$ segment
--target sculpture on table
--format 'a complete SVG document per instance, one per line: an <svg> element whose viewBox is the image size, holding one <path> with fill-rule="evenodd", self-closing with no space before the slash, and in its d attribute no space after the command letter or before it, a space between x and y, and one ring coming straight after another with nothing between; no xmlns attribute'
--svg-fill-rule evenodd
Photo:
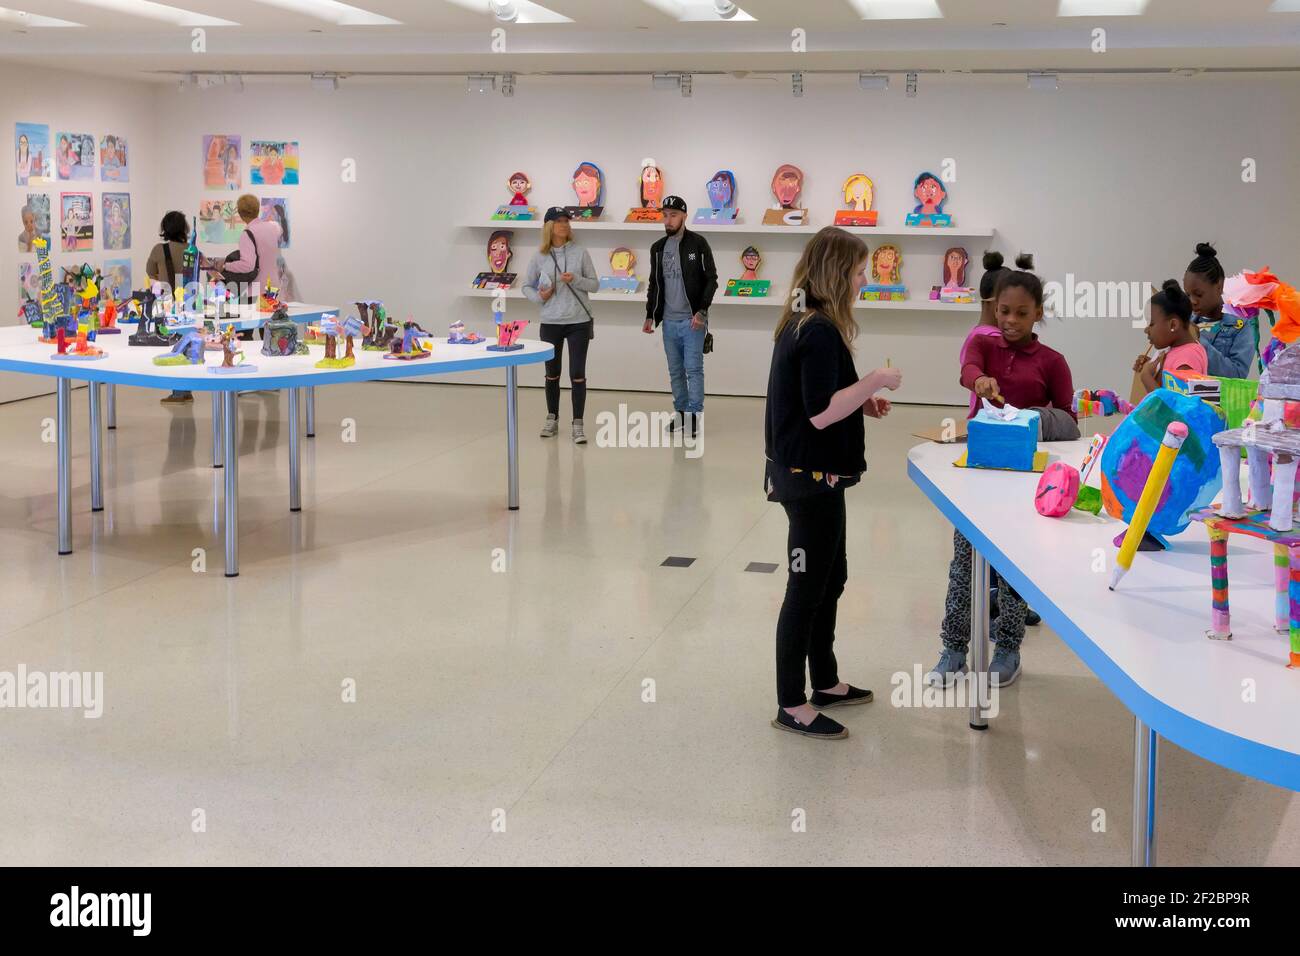
<svg viewBox="0 0 1300 956"><path fill-rule="evenodd" d="M259 312L264 313L273 313L280 309L281 305L279 298L279 291L278 287L268 284L263 290L259 297L258 308Z"/></svg>
<svg viewBox="0 0 1300 956"><path fill-rule="evenodd" d="M361 322L370 329L363 337L361 345L364 351L387 351L400 327L389 318L382 301L378 300L355 302Z"/></svg>
<svg viewBox="0 0 1300 956"><path fill-rule="evenodd" d="M871 265L871 282L861 290L860 299L868 301L891 301L907 299L907 287L901 282L902 252L896 245L886 243L877 247L870 257Z"/></svg>
<svg viewBox="0 0 1300 956"><path fill-rule="evenodd" d="M603 173L596 164L589 162L581 162L575 170L571 182L573 190L579 205L564 207L571 220L590 220L599 219L603 211Z"/></svg>
<svg viewBox="0 0 1300 956"><path fill-rule="evenodd" d="M744 297L766 297L770 290L770 280L758 280L757 271L761 265L761 256L757 248L751 245L741 252L740 260L743 269L742 276L738 279L729 279L726 284L724 295Z"/></svg>
<svg viewBox="0 0 1300 956"><path fill-rule="evenodd" d="M494 314L497 333L497 344L487 346L488 351L513 351L523 349L523 344L517 341L521 332L528 324L528 320L519 320L505 321L503 313L499 312Z"/></svg>
<svg viewBox="0 0 1300 956"><path fill-rule="evenodd" d="M634 273L636 258L634 251L623 245L612 250L609 257L610 265L613 275L599 277L599 291L614 291L626 293L635 293L639 287L639 279Z"/></svg>
<svg viewBox="0 0 1300 956"><path fill-rule="evenodd" d="M263 355L275 357L308 354L309 350L305 342L300 341L298 324L291 320L286 309L281 307L268 321L264 327L261 351Z"/></svg>
<svg viewBox="0 0 1300 956"><path fill-rule="evenodd" d="M908 214L905 220L906 226L935 227L949 227L953 225L952 216L944 212L944 205L949 197L946 187L936 175L930 172L921 172L914 182L913 195L917 202L912 213Z"/></svg>
<svg viewBox="0 0 1300 956"><path fill-rule="evenodd" d="M164 347L170 344L159 314L157 297L152 290L143 290L132 293L132 309L138 313L137 331L129 336L128 342L132 346Z"/></svg>
<svg viewBox="0 0 1300 956"><path fill-rule="evenodd" d="M735 225L739 213L736 207L736 182L734 173L729 170L718 170L705 186L709 201L709 207L696 210L693 223L700 224Z"/></svg>
<svg viewBox="0 0 1300 956"><path fill-rule="evenodd" d="M153 358L153 363L160 366L195 365L202 364L205 345L203 333L196 325L179 330L179 335L170 352Z"/></svg>
<svg viewBox="0 0 1300 956"><path fill-rule="evenodd" d="M1260 421L1248 420L1243 428L1220 432L1213 437L1223 474L1221 508L1207 508L1194 516L1205 523L1210 539L1212 599L1212 626L1206 637L1228 641L1232 636L1228 591L1228 541L1231 534L1243 534L1272 543L1275 574L1274 629L1289 635L1288 667L1300 667L1300 535L1294 527L1296 470L1300 455L1300 415L1296 403L1300 401L1300 342L1295 342L1277 354L1259 378L1259 395L1264 409ZM1243 500L1241 485L1241 449L1246 451L1249 502Z"/></svg>
<svg viewBox="0 0 1300 956"><path fill-rule="evenodd" d="M797 226L807 223L807 210L798 205L804 180L804 174L800 168L791 164L781 164L774 173L771 186L772 192L777 202L777 208L765 211L763 222L768 225Z"/></svg>
<svg viewBox="0 0 1300 956"><path fill-rule="evenodd" d="M849 176L842 185L843 199L848 208L836 211L834 223L839 226L873 227L877 225L878 212L872 209L874 198L874 184L868 176L859 172Z"/></svg>
<svg viewBox="0 0 1300 956"><path fill-rule="evenodd" d="M533 220L536 216L536 208L529 205L527 194L533 187L529 178L522 170L512 173L507 182L508 189L511 193L512 197L509 203L498 207L491 220Z"/></svg>
<svg viewBox="0 0 1300 956"><path fill-rule="evenodd" d="M98 331L100 335L111 335L120 334L121 330L116 324L118 313L118 304L111 299L102 302L98 311Z"/></svg>
<svg viewBox="0 0 1300 956"><path fill-rule="evenodd" d="M480 344L486 341L483 337L476 333L466 331L463 321L457 320L449 325L448 344L453 345L463 345Z"/></svg>
<svg viewBox="0 0 1300 956"><path fill-rule="evenodd" d="M75 338L69 338L65 328L61 327L56 331L56 341L57 351L51 358L58 360L68 360L77 361L98 360L106 357L106 353L95 345L88 337L88 331L80 328L75 334Z"/></svg>
<svg viewBox="0 0 1300 956"><path fill-rule="evenodd" d="M427 359L432 355L431 350L425 347L422 340L432 337L430 333L412 320L407 320L403 325L402 336L393 340L390 350L383 357L384 359L405 361Z"/></svg>
<svg viewBox="0 0 1300 956"><path fill-rule="evenodd" d="M1134 406L1110 389L1080 389L1075 391L1072 400L1072 410L1077 418L1100 417L1109 417L1116 414L1126 415L1133 410Z"/></svg>
<svg viewBox="0 0 1300 956"><path fill-rule="evenodd" d="M243 374L257 371L256 366L250 364L245 361L244 352L238 348L239 341L234 324L227 324L220 333L220 339L222 355L222 361L220 365L207 367L209 372L215 374Z"/></svg>
<svg viewBox="0 0 1300 956"><path fill-rule="evenodd" d="M65 304L58 288L53 282L53 272L49 257L48 241L39 237L31 242L37 253L37 259L40 289L40 310L42 321L42 331L40 341L47 344L54 344L60 328L64 331L65 339L76 335L77 329L76 321Z"/></svg>
<svg viewBox="0 0 1300 956"><path fill-rule="evenodd" d="M345 368L355 365L354 342L355 337L367 333L370 329L354 316L340 322L335 315L326 315L321 320L319 328L325 339L325 356L315 364L318 369ZM341 357L337 355L337 341L340 336L345 340L345 354Z"/></svg>

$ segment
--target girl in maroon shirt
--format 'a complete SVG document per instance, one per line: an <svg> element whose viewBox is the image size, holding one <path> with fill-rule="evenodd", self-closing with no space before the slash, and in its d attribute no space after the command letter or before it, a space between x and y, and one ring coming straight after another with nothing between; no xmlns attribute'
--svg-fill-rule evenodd
<svg viewBox="0 0 1300 956"><path fill-rule="evenodd" d="M1019 270L1007 270L998 278L994 293L995 316L1001 335L974 337L964 350L961 383L982 399L1040 412L1040 441L1076 440L1080 434L1072 409L1073 389L1070 368L1061 354L1039 342L1033 327L1043 319L1043 290L1041 280L1031 272L1033 258L1023 254L1015 260ZM950 567L944 618L941 625L942 655L925 677L934 686L949 687L967 670L966 659L970 637L972 548L968 540L954 529L954 554ZM998 614L991 627L997 647L988 672L991 685L1006 687L1021 674L1020 652L1028 609L1024 601L1003 578L998 585Z"/></svg>

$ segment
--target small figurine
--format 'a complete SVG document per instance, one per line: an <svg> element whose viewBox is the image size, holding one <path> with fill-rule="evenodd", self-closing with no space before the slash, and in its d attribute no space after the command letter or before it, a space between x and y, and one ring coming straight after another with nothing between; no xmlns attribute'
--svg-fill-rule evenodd
<svg viewBox="0 0 1300 956"><path fill-rule="evenodd" d="M285 308L281 307L268 321L264 327L261 351L265 356L283 356L308 354L309 350L305 342L299 340L299 326L290 319Z"/></svg>
<svg viewBox="0 0 1300 956"><path fill-rule="evenodd" d="M325 357L316 363L316 368L345 368L355 365L354 338L369 332L369 327L365 325L355 316L339 322L335 316L329 315L322 318L319 327L321 332L325 337ZM337 357L337 339L340 335L345 339L345 354L341 357Z"/></svg>
<svg viewBox="0 0 1300 956"><path fill-rule="evenodd" d="M738 279L732 279L727 282L724 295L746 297L766 297L770 290L770 280L758 280L757 271L761 265L761 256L756 247L750 245L741 254L740 259L743 269L742 276Z"/></svg>
<svg viewBox="0 0 1300 956"><path fill-rule="evenodd" d="M572 178L572 187L578 200L578 205L574 207L566 207L571 219L599 219L603 211L603 173L595 163L583 162L576 168Z"/></svg>
<svg viewBox="0 0 1300 956"><path fill-rule="evenodd" d="M599 277L599 291L615 291L627 293L635 293L639 287L640 281L633 272L636 262L635 253L629 247L621 246L611 251L609 259L613 275Z"/></svg>
<svg viewBox="0 0 1300 956"><path fill-rule="evenodd" d="M221 366L208 366L208 372L216 374L241 374L257 371L256 366L244 362L244 352L238 348L238 340L234 324L229 324L220 332L221 347L223 355Z"/></svg>
<svg viewBox="0 0 1300 956"><path fill-rule="evenodd" d="M528 324L528 320L519 320L505 321L502 313L498 312L494 314L496 322L497 336L497 344L485 347L490 351L513 351L523 349L523 343L516 342L521 332Z"/></svg>
<svg viewBox="0 0 1300 956"><path fill-rule="evenodd" d="M804 178L802 170L791 164L781 164L774 173L771 186L772 192L778 203L778 208L767 210L764 215L764 225L803 225L807 220L807 210L798 206Z"/></svg>
<svg viewBox="0 0 1300 956"><path fill-rule="evenodd" d="M427 359L432 355L431 350L424 347L421 340L430 337L430 333L425 330L417 323L412 320L407 320L403 325L402 335L400 339L394 338L389 351L383 355L383 359L405 361Z"/></svg>
<svg viewBox="0 0 1300 956"><path fill-rule="evenodd" d="M100 335L112 335L121 333L121 329L117 327L116 323L118 312L118 304L110 299L102 303L97 317L98 331Z"/></svg>
<svg viewBox="0 0 1300 956"><path fill-rule="evenodd" d="M464 324L461 320L455 320L449 327L448 344L457 345L479 344L486 341L483 337L473 332L466 332Z"/></svg>
<svg viewBox="0 0 1300 956"><path fill-rule="evenodd" d="M275 286L271 285L267 285L263 290L259 298L259 312L264 313L274 313L279 310L280 306L279 297L279 289Z"/></svg>
<svg viewBox="0 0 1300 956"><path fill-rule="evenodd" d="M198 327L188 327L180 331L179 337L173 346L170 353L153 357L153 363L160 366L193 365L203 364L204 338Z"/></svg>
<svg viewBox="0 0 1300 956"><path fill-rule="evenodd" d="M881 244L871 255L871 283L864 287L861 293L861 299L868 301L892 301L906 299L907 289L901 282L902 253L894 244Z"/></svg>
<svg viewBox="0 0 1300 956"><path fill-rule="evenodd" d="M362 322L370 330L362 339L362 350L377 351L387 351L399 329L398 325L389 319L382 301L375 300L368 302L355 302Z"/></svg>
<svg viewBox="0 0 1300 956"><path fill-rule="evenodd" d="M132 292L132 305L138 316L137 329L128 339L129 345L155 347L166 346L170 344L168 337L163 333L162 323L157 308L157 297L152 290Z"/></svg>
<svg viewBox="0 0 1300 956"><path fill-rule="evenodd" d="M855 226L874 227L877 223L878 213L871 208L874 200L874 185L871 179L862 173L854 173L845 180L842 188L844 201L848 208L835 213L835 226Z"/></svg>
<svg viewBox="0 0 1300 956"><path fill-rule="evenodd" d="M629 210L624 222L661 222L663 218L661 208L664 191L664 185L662 172L653 159L647 158L642 161L639 183L640 206Z"/></svg>
<svg viewBox="0 0 1300 956"><path fill-rule="evenodd" d="M692 222L699 224L733 225L737 222L738 212L736 205L736 182L734 173L729 170L718 170L705 186L710 204L708 208L698 209Z"/></svg>
<svg viewBox="0 0 1300 956"><path fill-rule="evenodd" d="M69 340L67 331L61 326L57 331L56 340L57 351L51 358L58 360L87 361L103 359L107 356L106 352L93 344L88 337L88 331L84 329L78 330L75 334L75 339L71 341L72 349L68 350Z"/></svg>
<svg viewBox="0 0 1300 956"><path fill-rule="evenodd" d="M937 176L929 172L923 172L915 179L913 193L917 203L912 213L907 215L905 222L907 226L936 227L951 227L953 223L951 215L944 213L943 208L948 196L946 188Z"/></svg>
<svg viewBox="0 0 1300 956"><path fill-rule="evenodd" d="M532 185L528 177L525 173L518 171L510 176L507 185L512 194L512 198L510 202L499 207L491 218L495 220L530 220L536 217L536 209L528 204L527 194L531 189Z"/></svg>

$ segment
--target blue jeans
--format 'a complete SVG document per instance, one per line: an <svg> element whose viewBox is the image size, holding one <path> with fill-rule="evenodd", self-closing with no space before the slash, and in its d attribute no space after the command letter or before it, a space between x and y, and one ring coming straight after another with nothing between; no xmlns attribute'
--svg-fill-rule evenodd
<svg viewBox="0 0 1300 956"><path fill-rule="evenodd" d="M703 409L704 393L703 349L707 326L697 330L691 329L691 320L664 320L662 324L664 348L666 354L675 411L682 412L701 413Z"/></svg>

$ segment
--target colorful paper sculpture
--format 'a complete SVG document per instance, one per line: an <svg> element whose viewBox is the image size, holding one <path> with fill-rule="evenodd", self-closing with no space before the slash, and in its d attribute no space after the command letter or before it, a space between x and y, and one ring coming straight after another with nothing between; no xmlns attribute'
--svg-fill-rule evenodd
<svg viewBox="0 0 1300 956"><path fill-rule="evenodd" d="M1010 407L994 408L986 403L968 423L966 454L958 461L963 467L1021 471L1040 471L1045 464L1045 459L1040 464L1037 446L1040 426L1040 417L1037 411Z"/></svg>
<svg viewBox="0 0 1300 956"><path fill-rule="evenodd" d="M153 364L161 366L192 365L203 364L204 338L200 329L196 326L189 326L180 331L180 336L173 346L171 352L153 358Z"/></svg>
<svg viewBox="0 0 1300 956"><path fill-rule="evenodd" d="M448 345L463 345L480 344L486 340L475 332L466 332L463 321L457 320L450 324L448 335Z"/></svg>
<svg viewBox="0 0 1300 956"><path fill-rule="evenodd" d="M506 271L513 256L511 245L513 232L509 230L496 230L490 235L487 245L487 259L490 269L478 274L473 282L474 288L487 289L510 289L517 275Z"/></svg>
<svg viewBox="0 0 1300 956"><path fill-rule="evenodd" d="M355 303L361 321L369 330L362 339L362 350L373 351L388 351L400 327L389 318L382 300L356 301Z"/></svg>
<svg viewBox="0 0 1300 956"><path fill-rule="evenodd" d="M517 171L510 176L507 185L512 197L509 203L498 207L491 220L531 220L536 218L536 208L528 204L527 194L533 186L525 173Z"/></svg>
<svg viewBox="0 0 1300 956"><path fill-rule="evenodd" d="M747 246L740 256L740 261L743 268L742 276L738 279L729 279L726 284L724 295L746 297L767 297L770 291L770 280L758 280L757 271L761 265L761 255L755 246Z"/></svg>
<svg viewBox="0 0 1300 956"><path fill-rule="evenodd" d="M735 176L731 170L718 170L705 186L709 201L709 207L697 209L693 220L695 224L735 225L738 215L736 200L737 191Z"/></svg>
<svg viewBox="0 0 1300 956"><path fill-rule="evenodd" d="M953 223L951 216L942 210L948 198L947 189L937 176L930 172L923 172L914 181L913 196L918 201L912 213L907 215L905 222L907 226L936 227L951 227Z"/></svg>
<svg viewBox="0 0 1300 956"><path fill-rule="evenodd" d="M1212 598L1212 626L1206 636L1224 641L1232 637L1228 591L1228 542L1230 534L1243 534L1272 542L1275 580L1275 629L1289 635L1288 667L1300 667L1300 534L1294 529L1296 472L1300 454L1300 428L1293 410L1300 399L1300 341L1286 347L1262 373L1258 384L1263 416L1257 421L1247 421L1245 427L1221 432L1213 437L1223 475L1221 508L1207 508L1192 517L1205 523L1210 539ZM1250 502L1243 502L1240 473L1240 452L1246 451Z"/></svg>
<svg viewBox="0 0 1300 956"><path fill-rule="evenodd" d="M1166 546L1163 538L1183 532L1190 522L1192 513L1206 507L1213 499L1220 483L1220 460L1212 440L1224 427L1223 416L1213 405L1163 388L1151 392L1117 427L1106 444L1101 460L1102 501L1109 515L1130 523L1171 421L1183 421L1190 431L1173 465L1169 481L1159 498L1146 531L1157 546Z"/></svg>
<svg viewBox="0 0 1300 956"><path fill-rule="evenodd" d="M317 368L328 369L345 368L353 366L356 361L354 350L354 339L369 332L368 326L364 325L359 318L352 316L341 322L334 315L327 315L322 318L318 328L325 339L325 353L323 358L315 364ZM345 355L337 356L337 340L340 336L345 339Z"/></svg>
<svg viewBox="0 0 1300 956"><path fill-rule="evenodd" d="M165 334L162 319L159 313L157 296L151 289L132 292L132 310L138 315L136 332L129 336L128 345L152 347L167 346L170 341Z"/></svg>
<svg viewBox="0 0 1300 956"><path fill-rule="evenodd" d="M1072 401L1072 410L1077 418L1098 417L1109 417L1115 414L1125 415L1132 411L1134 406L1109 389L1080 389L1075 391Z"/></svg>
<svg viewBox="0 0 1300 956"><path fill-rule="evenodd" d="M503 313L497 312L495 316L497 333L497 343L486 347L490 351L513 351L523 349L523 344L517 341L521 332L528 324L528 320L520 320L504 321Z"/></svg>
<svg viewBox="0 0 1300 956"><path fill-rule="evenodd" d="M83 328L77 331L74 339L69 339L65 328L61 327L57 330L56 337L57 352L50 357L57 360L86 361L100 360L107 357L106 353L91 342L88 331Z"/></svg>
<svg viewBox="0 0 1300 956"><path fill-rule="evenodd" d="M1181 421L1175 420L1168 423L1155 459L1149 470L1128 528L1123 536L1112 572L1109 587L1112 592L1131 567L1133 559L1146 533L1148 525L1168 485L1173 467L1181 449L1189 434L1188 425Z"/></svg>
<svg viewBox="0 0 1300 956"><path fill-rule="evenodd" d="M383 359L390 360L407 361L431 358L432 351L423 345L423 340L432 336L413 320L408 320L403 324L402 337L394 338L390 347L390 351L384 354Z"/></svg>
<svg viewBox="0 0 1300 956"><path fill-rule="evenodd" d="M300 339L299 326L290 319L286 309L282 307L267 322L263 327L261 353L266 356L279 357L309 353L308 345Z"/></svg>
<svg viewBox="0 0 1300 956"><path fill-rule="evenodd" d="M861 172L849 176L842 185L843 200L848 208L836 212L834 223L839 226L873 227L877 225L878 214L872 207L874 200L874 185L871 179Z"/></svg>
<svg viewBox="0 0 1300 956"><path fill-rule="evenodd" d="M642 161L638 185L640 201L640 206L630 209L624 222L661 222L663 218L661 205L664 193L663 173L653 159L647 158Z"/></svg>
<svg viewBox="0 0 1300 956"><path fill-rule="evenodd" d="M774 173L771 188L778 205L777 209L770 209L765 212L763 222L768 225L804 225L807 220L807 210L798 205L802 190L804 174L798 167L791 164L781 164Z"/></svg>
<svg viewBox="0 0 1300 956"><path fill-rule="evenodd" d="M565 207L571 219L599 219L603 210L604 182L603 173L595 163L583 162L576 168L572 178L572 187L578 200L578 205L573 207Z"/></svg>
<svg viewBox="0 0 1300 956"><path fill-rule="evenodd" d="M614 291L626 293L635 293L639 287L640 280L634 273L636 261L635 253L629 247L621 246L611 251L609 261L613 275L599 277L599 291Z"/></svg>
<svg viewBox="0 0 1300 956"><path fill-rule="evenodd" d="M1040 479L1035 494L1035 507L1039 514L1048 517L1061 517L1071 510L1078 498L1080 487L1080 471L1063 461L1056 461L1047 466Z"/></svg>
<svg viewBox="0 0 1300 956"><path fill-rule="evenodd" d="M902 300L907 298L907 290L901 279L902 253L896 245L887 243L879 246L871 254L871 282L861 290L860 299L868 301L881 301Z"/></svg>
<svg viewBox="0 0 1300 956"><path fill-rule="evenodd" d="M1224 280L1222 297L1224 302L1238 310L1263 309L1274 312L1276 317L1273 323L1271 340L1262 352L1262 364L1266 366L1288 345L1300 338L1300 295L1294 287L1282 281L1266 267L1256 272L1247 270Z"/></svg>

